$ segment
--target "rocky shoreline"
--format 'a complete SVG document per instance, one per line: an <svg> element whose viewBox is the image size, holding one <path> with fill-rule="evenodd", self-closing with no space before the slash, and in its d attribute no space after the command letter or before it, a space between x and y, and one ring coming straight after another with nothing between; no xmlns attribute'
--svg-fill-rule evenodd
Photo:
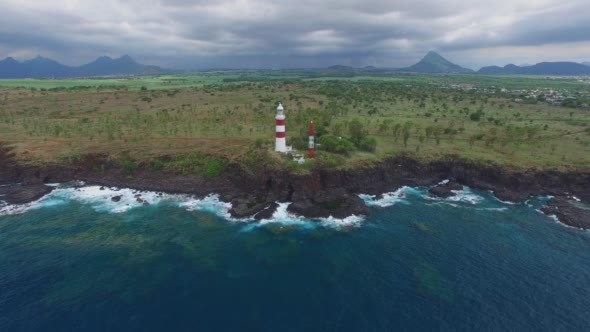
<svg viewBox="0 0 590 332"><path fill-rule="evenodd" d="M213 179L195 175L186 175L163 171L152 171L140 167L131 173L125 172L103 155L88 155L73 165L20 166L7 156L0 159L0 199L11 204L21 204L38 199L53 190L44 183L60 183L77 180L90 184L112 187L125 187L141 190L188 194L203 197L212 193L219 194L222 200L232 203L231 215L237 218L250 217L261 219L271 217L277 207L276 202L291 202L288 211L310 218L332 217L342 218L352 215L368 215L368 209L357 193L379 195L403 186L435 186L429 190L431 195L442 197L454 195L453 190L459 190L463 185L476 189L492 191L499 200L519 203L534 195L550 195L554 197L542 211L549 215L555 215L563 223L579 228L590 229L590 219L583 205L590 203L590 172L524 171L513 170L489 164L481 165L453 158L424 163L408 157L393 157L373 166L349 170L340 170L317 168L306 174L297 174L260 167L256 172L247 171L237 164L230 165L223 175ZM579 200L578 204L566 203L573 195Z"/></svg>

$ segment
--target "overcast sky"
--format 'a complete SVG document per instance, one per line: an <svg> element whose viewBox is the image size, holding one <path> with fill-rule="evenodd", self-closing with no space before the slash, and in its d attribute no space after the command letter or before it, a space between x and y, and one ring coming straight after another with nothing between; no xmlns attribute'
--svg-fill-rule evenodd
<svg viewBox="0 0 590 332"><path fill-rule="evenodd" d="M10 56L23 60L40 55L71 65L86 63L101 55L117 57L126 53L141 62L172 68L281 68L326 66L337 64L357 66L400 67L414 63L429 50L435 50L457 64L476 69L484 65L520 64L562 60L573 61L590 61L590 2L586 0L417 0L409 1L387 0L274 0L213 0L0 0L0 58Z"/></svg>

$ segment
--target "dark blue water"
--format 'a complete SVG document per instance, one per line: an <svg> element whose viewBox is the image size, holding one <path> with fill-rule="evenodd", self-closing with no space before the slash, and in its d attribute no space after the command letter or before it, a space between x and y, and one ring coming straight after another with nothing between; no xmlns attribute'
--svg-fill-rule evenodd
<svg viewBox="0 0 590 332"><path fill-rule="evenodd" d="M30 207L5 207L0 218L0 331L336 331L451 330L586 331L590 329L590 232L565 227L534 210L543 204L543 198L512 206L498 201L487 193L465 191L456 201L428 199L421 190L407 188L372 204L370 218L313 222L277 214L278 221L251 223L223 219L224 204L178 197L149 196L150 206L134 206L131 194L116 204L94 189L86 191L60 190Z"/></svg>

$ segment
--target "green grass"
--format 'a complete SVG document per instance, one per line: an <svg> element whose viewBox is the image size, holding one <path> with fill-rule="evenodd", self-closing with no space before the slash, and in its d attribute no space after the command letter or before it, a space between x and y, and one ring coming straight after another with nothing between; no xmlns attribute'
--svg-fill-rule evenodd
<svg viewBox="0 0 590 332"><path fill-rule="evenodd" d="M303 73L261 72L229 72L123 78L50 80L0 80L0 139L13 145L20 161L30 163L70 160L88 152L106 153L114 157L123 156L132 162L158 168L172 167L178 171L216 177L230 160L238 160L254 168L261 163L286 163L282 158L251 156L252 146L259 146L255 151L271 151L273 142L275 101L282 100L286 107L288 141L305 146L307 122L313 119L320 133L349 137L348 123L359 118L367 135L377 138L375 153L355 151L345 156L326 152L318 146L318 157L314 163L287 166L298 171L306 171L316 163L332 167L355 167L394 155L411 154L426 161L453 155L473 161L492 162L519 168L588 169L590 164L590 111L549 105L545 103L528 104L515 102L510 95L484 93L470 88L492 88L526 89L549 88L585 96L590 94L590 85L567 78L509 77L469 75L416 75L337 77L312 78ZM172 164L159 164L160 156L174 156Z"/></svg>
<svg viewBox="0 0 590 332"><path fill-rule="evenodd" d="M228 164L228 160L219 156L209 155L204 155L197 152L189 152L191 153L182 154L175 156L171 161L164 163L163 168L170 169L185 174L193 174L204 175L209 178L214 178L219 176L224 171Z"/></svg>

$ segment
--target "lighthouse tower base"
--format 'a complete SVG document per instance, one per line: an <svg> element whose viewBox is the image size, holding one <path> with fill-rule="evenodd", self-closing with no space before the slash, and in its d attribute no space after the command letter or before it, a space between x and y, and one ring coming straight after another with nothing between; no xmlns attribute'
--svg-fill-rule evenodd
<svg viewBox="0 0 590 332"><path fill-rule="evenodd" d="M287 152L286 140L283 136L282 138L276 138L275 141L275 151L284 153Z"/></svg>

